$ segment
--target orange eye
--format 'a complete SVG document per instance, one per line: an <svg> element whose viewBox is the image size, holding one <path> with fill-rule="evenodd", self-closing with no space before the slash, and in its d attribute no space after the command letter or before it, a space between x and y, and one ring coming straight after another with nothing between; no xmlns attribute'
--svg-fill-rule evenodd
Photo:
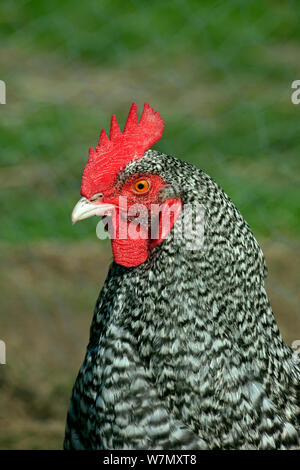
<svg viewBox="0 0 300 470"><path fill-rule="evenodd" d="M149 190L150 184L147 180L140 180L136 182L135 182L133 186L134 191L141 194L146 192Z"/></svg>

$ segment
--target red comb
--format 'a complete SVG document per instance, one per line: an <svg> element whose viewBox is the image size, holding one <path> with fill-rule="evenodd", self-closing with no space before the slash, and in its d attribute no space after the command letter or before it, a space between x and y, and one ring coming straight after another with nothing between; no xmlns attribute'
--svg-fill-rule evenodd
<svg viewBox="0 0 300 470"><path fill-rule="evenodd" d="M125 131L121 132L115 115L112 116L109 139L104 129L101 132L98 145L94 149L90 147L88 161L84 169L81 187L81 194L88 198L97 193L99 193L112 186L118 173L122 169L133 159L140 159L149 148L162 137L164 125L164 122L159 113L154 111L146 102L139 123L137 117L137 106L134 102L130 109L124 130Z"/></svg>

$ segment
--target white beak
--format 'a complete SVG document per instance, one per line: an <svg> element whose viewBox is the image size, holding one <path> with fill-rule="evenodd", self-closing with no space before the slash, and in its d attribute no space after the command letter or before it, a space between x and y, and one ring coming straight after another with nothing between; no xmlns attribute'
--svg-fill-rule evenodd
<svg viewBox="0 0 300 470"><path fill-rule="evenodd" d="M80 220L88 218L92 216L103 216L108 214L116 207L115 205L102 203L100 201L96 202L92 202L83 196L77 203L74 208L72 212L71 219L73 224Z"/></svg>

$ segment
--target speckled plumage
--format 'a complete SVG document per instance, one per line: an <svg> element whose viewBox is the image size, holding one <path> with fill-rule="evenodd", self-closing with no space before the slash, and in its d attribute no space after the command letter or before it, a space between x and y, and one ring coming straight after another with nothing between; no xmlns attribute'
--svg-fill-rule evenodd
<svg viewBox="0 0 300 470"><path fill-rule="evenodd" d="M292 351L281 339L264 287L266 270L263 255L249 227L229 198L215 182L202 171L175 158L149 150L141 160L129 163L117 179L120 186L133 173L159 174L171 185L161 193L161 199L174 196L180 197L183 203L202 204L205 210L204 244L200 250L186 250L186 240L173 238L173 230L164 241L153 249L148 260L139 266L128 268L112 263L106 280L96 304L86 356L74 386L68 414L64 447L68 449L253 449L294 448L299 446L300 408L299 392L300 376L299 366L292 361Z"/></svg>

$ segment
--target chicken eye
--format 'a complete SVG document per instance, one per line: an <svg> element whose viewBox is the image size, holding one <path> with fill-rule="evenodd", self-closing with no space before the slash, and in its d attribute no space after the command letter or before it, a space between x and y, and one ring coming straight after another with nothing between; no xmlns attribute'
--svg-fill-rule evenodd
<svg viewBox="0 0 300 470"><path fill-rule="evenodd" d="M133 186L134 191L141 194L146 192L149 190L150 184L147 180L140 180L136 182L135 182Z"/></svg>

